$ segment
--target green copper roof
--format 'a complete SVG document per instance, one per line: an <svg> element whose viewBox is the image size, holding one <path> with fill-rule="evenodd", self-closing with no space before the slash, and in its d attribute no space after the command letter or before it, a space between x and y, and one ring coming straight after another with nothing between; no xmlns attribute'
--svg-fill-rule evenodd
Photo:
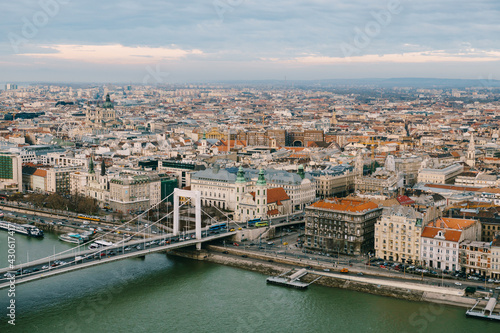
<svg viewBox="0 0 500 333"><path fill-rule="evenodd" d="M299 165L298 168L298 174L303 180L305 176L304 167L303 165Z"/></svg>
<svg viewBox="0 0 500 333"><path fill-rule="evenodd" d="M262 168L259 172L258 180L257 181L256 185L264 185L264 187L267 183L265 177L265 173L263 169Z"/></svg>
<svg viewBox="0 0 500 333"><path fill-rule="evenodd" d="M89 172L90 174L94 173L94 163L92 158L91 156L89 163Z"/></svg>
<svg viewBox="0 0 500 333"><path fill-rule="evenodd" d="M103 104L103 108L107 108L106 109L110 108L110 109L114 108L113 104L110 100L109 92L106 96L106 100Z"/></svg>
<svg viewBox="0 0 500 333"><path fill-rule="evenodd" d="M245 177L244 171L242 166L240 166L238 170L237 175L236 182L239 183L244 183L246 182Z"/></svg>

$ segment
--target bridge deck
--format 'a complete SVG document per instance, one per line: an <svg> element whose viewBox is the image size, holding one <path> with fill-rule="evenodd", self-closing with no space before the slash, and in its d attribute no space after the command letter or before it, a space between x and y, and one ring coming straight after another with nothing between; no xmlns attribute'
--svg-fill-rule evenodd
<svg viewBox="0 0 500 333"><path fill-rule="evenodd" d="M82 256L90 255L89 257L78 262L74 262L75 254L69 254L58 256L50 261L58 260L72 259L67 265L47 269L25 275L15 276L15 285L36 280L76 270L134 257L140 257L152 253L170 250L195 245L199 243L207 242L235 235L237 232L228 232L226 233L213 235L205 237L200 240L196 239L187 240L164 245L151 245L150 247L139 250L134 247L138 245L144 244L145 240L135 240L122 245L108 247L97 250L85 250L75 255ZM16 266L14 269L4 268L0 270L1 275L0 282L0 289L6 288L10 286L10 279L2 277L4 273L10 271L15 271L22 266L22 269L31 269L40 265L47 265L49 261L45 258L30 262L30 263ZM107 256L104 258L95 259L94 254L116 250L124 247L133 247L130 252L118 253L112 256ZM169 239L164 235L146 239L146 244L156 240Z"/></svg>

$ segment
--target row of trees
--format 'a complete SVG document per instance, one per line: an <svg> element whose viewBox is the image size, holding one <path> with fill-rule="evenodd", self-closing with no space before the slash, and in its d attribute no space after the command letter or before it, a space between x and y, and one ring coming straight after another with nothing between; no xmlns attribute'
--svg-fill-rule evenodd
<svg viewBox="0 0 500 333"><path fill-rule="evenodd" d="M66 195L61 195L57 193L52 194L30 194L24 197L24 201L32 203L36 207L42 207L59 210L66 210L84 214L92 215L97 213L99 208L95 199L78 195L72 195L74 196Z"/></svg>

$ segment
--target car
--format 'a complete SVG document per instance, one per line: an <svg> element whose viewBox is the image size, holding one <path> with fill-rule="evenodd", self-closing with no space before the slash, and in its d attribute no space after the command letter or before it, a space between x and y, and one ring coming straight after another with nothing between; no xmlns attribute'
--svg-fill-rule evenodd
<svg viewBox="0 0 500 333"><path fill-rule="evenodd" d="M5 273L3 276L6 278L11 278L15 276L16 275L9 272Z"/></svg>
<svg viewBox="0 0 500 333"><path fill-rule="evenodd" d="M386 268L386 266L382 265L380 265L380 268Z"/></svg>
<svg viewBox="0 0 500 333"><path fill-rule="evenodd" d="M107 254L103 252L99 254L101 255L100 256L102 257L106 255Z"/></svg>
<svg viewBox="0 0 500 333"><path fill-rule="evenodd" d="M226 251L221 252L224 254L228 254L230 252Z"/></svg>
<svg viewBox="0 0 500 333"><path fill-rule="evenodd" d="M228 231L232 232L236 230L235 229L233 228Z"/></svg>
<svg viewBox="0 0 500 333"><path fill-rule="evenodd" d="M270 246L274 245L274 242L268 242L267 245L271 245Z"/></svg>
<svg viewBox="0 0 500 333"><path fill-rule="evenodd" d="M365 275L361 272L358 272L357 274L358 276L362 276Z"/></svg>
<svg viewBox="0 0 500 333"><path fill-rule="evenodd" d="M455 285L460 286L463 284L459 282L455 282Z"/></svg>
<svg viewBox="0 0 500 333"><path fill-rule="evenodd" d="M44 267L43 265L41 269L44 270L51 268L48 266L50 265L44 265Z"/></svg>
<svg viewBox="0 0 500 333"><path fill-rule="evenodd" d="M239 244L235 242L232 244L235 246L239 246Z"/></svg>
<svg viewBox="0 0 500 333"><path fill-rule="evenodd" d="M141 250L143 248L139 245L137 245L136 248L137 250Z"/></svg>
<svg viewBox="0 0 500 333"><path fill-rule="evenodd" d="M40 269L36 267L35 268L34 267L32 271L34 272L38 272Z"/></svg>
<svg viewBox="0 0 500 333"><path fill-rule="evenodd" d="M248 255L242 255L243 258L248 258Z"/></svg>
<svg viewBox="0 0 500 333"><path fill-rule="evenodd" d="M340 272L345 274L349 273L349 270L346 268L342 268Z"/></svg>
<svg viewBox="0 0 500 333"><path fill-rule="evenodd" d="M327 268L322 271L329 272L330 272L330 269Z"/></svg>

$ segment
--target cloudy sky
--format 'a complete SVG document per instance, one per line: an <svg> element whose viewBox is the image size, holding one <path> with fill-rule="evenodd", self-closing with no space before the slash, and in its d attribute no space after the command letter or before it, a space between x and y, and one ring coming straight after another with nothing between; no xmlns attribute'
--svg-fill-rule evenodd
<svg viewBox="0 0 500 333"><path fill-rule="evenodd" d="M489 78L500 79L500 1L496 0L214 0L84 0L18 0L2 2L0 16L0 81L89 82L109 82L162 83L226 80L309 79L420 77L481 79Z"/></svg>

